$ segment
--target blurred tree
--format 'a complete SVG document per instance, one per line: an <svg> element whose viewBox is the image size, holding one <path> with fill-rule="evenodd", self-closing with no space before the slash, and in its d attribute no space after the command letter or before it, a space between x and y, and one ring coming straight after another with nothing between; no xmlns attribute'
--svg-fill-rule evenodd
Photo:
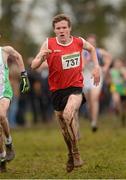
<svg viewBox="0 0 126 180"><path fill-rule="evenodd" d="M2 39L1 39L3 43L7 41L11 41L13 37L14 33L13 35L13 20L14 18L17 14L17 12L13 10L15 9L13 8L15 4L16 5L18 3L20 3L20 1L8 0L3 0L5 1L1 1L2 17L0 21L0 34L1 32Z"/></svg>
<svg viewBox="0 0 126 180"><path fill-rule="evenodd" d="M1 45L10 45L14 47L22 54L24 59L26 59L30 56L34 55L34 51L36 50L37 46L37 45L29 36L28 32L26 31L25 30L25 25L27 24L22 24L23 28L22 27L22 31L19 31L17 27L16 29L15 22L15 17L17 17L20 12L18 8L21 2L21 0L2 0L1 3L2 13L2 17L0 20L0 27L1 41Z"/></svg>
<svg viewBox="0 0 126 180"><path fill-rule="evenodd" d="M57 0L57 8L58 6L57 12L59 13L64 12L64 4L69 4L72 10L73 16L74 14L75 22L73 28L75 34L85 37L90 33L95 33L98 37L98 45L103 47L104 43L104 38L108 37L111 39L115 32L116 35L116 30L119 25L120 21L122 21L123 26L126 22L126 1L124 0L116 0L115 5L118 1L119 2L118 6L114 6L114 4L107 1L99 0L91 1L93 0L77 0L79 1L73 0L62 0L62 4L59 0ZM120 41L121 41L126 38L126 27L124 31L124 28L122 33L120 30ZM123 41L123 47L122 45L123 52L121 51L123 57L125 57L126 55L126 41Z"/></svg>
<svg viewBox="0 0 126 180"><path fill-rule="evenodd" d="M124 58L126 55L126 30L125 26L126 22L126 0L115 0L113 5L111 0L110 1L106 0L62 0L62 2L59 0L50 0L46 1L38 0L31 0L27 1L23 0L0 0L2 7L2 17L0 20L0 24L1 44L3 45L10 44L15 47L18 51L22 53L26 60L29 56L34 56L40 44L43 39L42 38L52 34L52 27L50 30L51 24L51 17L58 13L65 13L71 16L73 23L73 33L78 36L86 37L90 33L95 33L98 37L98 45L102 47L105 45L107 49L112 49L117 54L121 54ZM114 5L118 2L118 7ZM27 4L27 6L23 6L23 4ZM118 46L119 42L121 44Z"/></svg>
<svg viewBox="0 0 126 180"><path fill-rule="evenodd" d="M126 62L126 25L125 27L126 23L126 1L124 0L123 1L121 4L120 11L119 9L120 19L122 19L124 23L123 35L122 39L123 51L123 56Z"/></svg>

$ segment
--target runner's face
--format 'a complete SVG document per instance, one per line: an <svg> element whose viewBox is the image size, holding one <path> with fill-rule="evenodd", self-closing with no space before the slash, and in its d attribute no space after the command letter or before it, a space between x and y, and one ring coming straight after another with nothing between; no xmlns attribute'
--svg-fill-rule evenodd
<svg viewBox="0 0 126 180"><path fill-rule="evenodd" d="M87 41L95 47L96 47L96 39L93 37L89 37L88 36Z"/></svg>
<svg viewBox="0 0 126 180"><path fill-rule="evenodd" d="M54 31L56 35L56 37L57 37L59 42L63 44L66 44L70 42L71 38L70 37L71 27L68 26L68 22L64 20L61 21L56 23L55 24Z"/></svg>

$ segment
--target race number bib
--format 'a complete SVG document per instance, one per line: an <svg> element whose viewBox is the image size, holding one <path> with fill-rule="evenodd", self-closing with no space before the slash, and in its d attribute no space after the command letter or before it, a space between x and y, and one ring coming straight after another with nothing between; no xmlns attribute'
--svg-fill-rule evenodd
<svg viewBox="0 0 126 180"><path fill-rule="evenodd" d="M77 53L64 55L61 57L62 61L62 65L63 69L68 69L78 67L80 64L80 53L79 52L75 52Z"/></svg>

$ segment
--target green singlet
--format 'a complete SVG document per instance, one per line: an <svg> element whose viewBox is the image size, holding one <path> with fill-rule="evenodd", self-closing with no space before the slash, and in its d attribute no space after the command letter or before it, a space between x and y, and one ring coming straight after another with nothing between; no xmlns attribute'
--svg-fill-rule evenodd
<svg viewBox="0 0 126 180"><path fill-rule="evenodd" d="M120 72L120 70L112 69L110 73L111 73L112 82L110 88L111 92L117 92L121 95L126 95L126 82L125 82L123 77L122 76Z"/></svg>
<svg viewBox="0 0 126 180"><path fill-rule="evenodd" d="M3 58L2 55L2 47L0 47L0 99L5 97L6 98L12 99L13 93L9 79L9 69L7 64L4 64Z"/></svg>

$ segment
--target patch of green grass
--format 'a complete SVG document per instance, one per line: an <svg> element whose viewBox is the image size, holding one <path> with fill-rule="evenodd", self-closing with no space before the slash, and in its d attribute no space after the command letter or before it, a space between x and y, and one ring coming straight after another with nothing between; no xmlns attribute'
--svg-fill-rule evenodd
<svg viewBox="0 0 126 180"><path fill-rule="evenodd" d="M0 174L0 178L9 179L65 179L86 179L91 178L98 179L102 178L107 179L122 179L126 179L126 128L121 127L119 120L115 119L109 115L107 116L100 117L99 128L98 132L94 133L91 132L89 121L85 121L81 118L80 125L81 139L79 143L81 155L85 162L85 164L83 167L76 169L70 173L66 173L65 166L67 159L67 150L62 136L58 125L54 122L49 125L42 125L38 127L32 128L24 128L12 130L12 134L16 152L16 158L11 162L7 165L8 172Z"/></svg>

